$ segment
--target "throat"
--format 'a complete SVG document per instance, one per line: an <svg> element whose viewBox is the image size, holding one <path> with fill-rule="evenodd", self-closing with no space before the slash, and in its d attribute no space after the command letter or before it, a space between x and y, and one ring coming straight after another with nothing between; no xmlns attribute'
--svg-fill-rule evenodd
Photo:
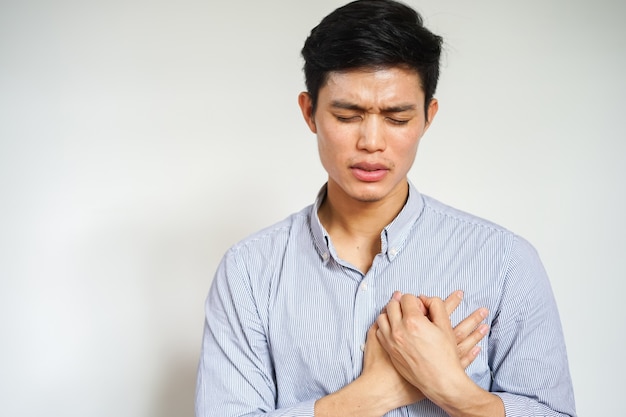
<svg viewBox="0 0 626 417"><path fill-rule="evenodd" d="M351 240L333 239L333 242L337 251L338 256L356 267L364 274L368 272L372 265L375 257L380 251L380 239L377 239L376 243L372 244L372 242L361 242L356 244Z"/></svg>
<svg viewBox="0 0 626 417"><path fill-rule="evenodd" d="M398 214L404 205L408 194L408 188L398 201L383 201L371 204L346 204L342 199L338 199L332 194L330 184L326 197L318 209L318 218L330 236L338 256L356 267L364 274L370 269L376 256L381 250L381 234L383 230Z"/></svg>

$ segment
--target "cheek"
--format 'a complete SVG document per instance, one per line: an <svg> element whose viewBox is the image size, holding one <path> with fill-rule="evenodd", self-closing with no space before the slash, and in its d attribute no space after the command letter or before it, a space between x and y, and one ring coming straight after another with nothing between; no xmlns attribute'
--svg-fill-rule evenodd
<svg viewBox="0 0 626 417"><path fill-rule="evenodd" d="M338 151L327 141L322 138L318 137L318 150L321 164L328 173L330 173L336 170L336 168L340 161L340 156Z"/></svg>
<svg viewBox="0 0 626 417"><path fill-rule="evenodd" d="M352 146L351 135L349 129L333 127L330 128L326 126L318 126L318 132L317 137L320 154L324 153L326 156L331 158L336 157L340 154L351 150Z"/></svg>
<svg viewBox="0 0 626 417"><path fill-rule="evenodd" d="M320 161L326 172L332 177L338 178L338 176L344 175L343 170L347 162L353 154L349 136L346 132L341 132L341 129L325 129L318 127L317 142Z"/></svg>
<svg viewBox="0 0 626 417"><path fill-rule="evenodd" d="M412 153L414 156L417 151L419 147L420 139L417 140L409 144L407 151L408 152Z"/></svg>
<svg viewBox="0 0 626 417"><path fill-rule="evenodd" d="M331 149L327 141L323 130L318 129L317 136L317 144L320 160L323 166L327 168L328 161L331 154L332 154Z"/></svg>
<svg viewBox="0 0 626 417"><path fill-rule="evenodd" d="M408 132L391 137L392 142L388 144L388 148L393 149L395 154L399 157L415 159L414 158L418 148L419 143L421 139L419 129L414 131Z"/></svg>

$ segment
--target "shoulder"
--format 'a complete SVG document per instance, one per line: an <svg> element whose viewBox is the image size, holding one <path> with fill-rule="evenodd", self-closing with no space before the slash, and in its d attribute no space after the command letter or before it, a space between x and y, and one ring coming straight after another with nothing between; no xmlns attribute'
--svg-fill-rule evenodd
<svg viewBox="0 0 626 417"><path fill-rule="evenodd" d="M209 299L216 299L210 294L221 294L218 298L226 299L231 298L244 305L266 305L269 299L273 285L278 276L288 249L294 240L304 240L309 233L309 218L310 206L268 227L263 228L238 242L229 248L220 261L212 281Z"/></svg>
<svg viewBox="0 0 626 417"><path fill-rule="evenodd" d="M309 218L312 206L308 206L297 212L292 214L280 221L274 224L264 228L250 235L231 246L224 257L247 258L261 258L267 260L274 257L284 251L290 240L303 234L308 233L309 227Z"/></svg>
<svg viewBox="0 0 626 417"><path fill-rule="evenodd" d="M455 240L461 241L460 245L469 246L475 251L487 253L491 259L499 259L502 267L501 274L507 284L521 286L528 290L531 286L544 285L547 277L538 253L534 246L523 237L498 224L447 205L427 196L424 196L424 213L425 221L441 230L448 230L449 235L454 235L449 240L447 244Z"/></svg>
<svg viewBox="0 0 626 417"><path fill-rule="evenodd" d="M551 292L549 280L537 250L528 240L502 226L482 218L444 204L428 196L423 196L424 206L421 222L422 235L429 238L428 246L440 248L439 254L446 253L450 262L464 260L468 262L467 267L475 271L479 271L479 275L493 277L489 282L491 290L499 298L497 311L503 310L509 313L502 313L504 318L508 314L510 319L517 317L521 312L537 306L537 299L550 304Z"/></svg>
<svg viewBox="0 0 626 417"><path fill-rule="evenodd" d="M514 233L502 226L480 217L445 204L427 195L422 195L424 203L424 215L429 219L441 222L449 222L459 226L463 226L471 228L481 229L514 237Z"/></svg>
<svg viewBox="0 0 626 417"><path fill-rule="evenodd" d="M420 221L422 229L428 229L427 235L444 242L448 246L459 245L455 248L461 252L470 250L477 253L482 253L494 260L499 259L504 269L514 268L519 263L541 264L534 246L523 237L500 225L488 220L447 205L431 197L423 195L424 207Z"/></svg>

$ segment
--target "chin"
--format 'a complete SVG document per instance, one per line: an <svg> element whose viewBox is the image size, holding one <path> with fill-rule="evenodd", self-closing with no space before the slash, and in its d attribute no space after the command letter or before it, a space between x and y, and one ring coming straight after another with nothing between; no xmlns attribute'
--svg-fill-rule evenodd
<svg viewBox="0 0 626 417"><path fill-rule="evenodd" d="M338 194L353 201L363 203L377 203L385 200L393 196L396 189L391 181L369 182L362 182L351 179L343 182L335 181L329 180L334 182L333 187Z"/></svg>
<svg viewBox="0 0 626 417"><path fill-rule="evenodd" d="M371 203L378 202L385 199L389 194L388 190L372 189L363 189L361 190L356 190L350 195L354 200L365 203Z"/></svg>
<svg viewBox="0 0 626 417"><path fill-rule="evenodd" d="M383 201L387 199L395 199L396 194L400 191L397 184L395 187L388 183L382 183L362 183L352 189L352 192L348 194L355 200L364 203L374 203Z"/></svg>
<svg viewBox="0 0 626 417"><path fill-rule="evenodd" d="M378 202L384 199L384 197L376 194L365 194L361 195L355 196L353 198L358 201L364 203L373 203Z"/></svg>

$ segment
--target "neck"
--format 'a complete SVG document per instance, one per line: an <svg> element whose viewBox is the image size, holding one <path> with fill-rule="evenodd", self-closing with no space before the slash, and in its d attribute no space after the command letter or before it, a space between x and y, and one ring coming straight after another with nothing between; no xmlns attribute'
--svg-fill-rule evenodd
<svg viewBox="0 0 626 417"><path fill-rule="evenodd" d="M359 201L347 195L335 184L329 182L326 197L318 211L319 219L331 237L339 256L357 266L361 271L366 272L372 264L373 259L381 250L380 233L398 214L402 209L408 196L408 182L401 183L397 188L384 198L376 201Z"/></svg>

